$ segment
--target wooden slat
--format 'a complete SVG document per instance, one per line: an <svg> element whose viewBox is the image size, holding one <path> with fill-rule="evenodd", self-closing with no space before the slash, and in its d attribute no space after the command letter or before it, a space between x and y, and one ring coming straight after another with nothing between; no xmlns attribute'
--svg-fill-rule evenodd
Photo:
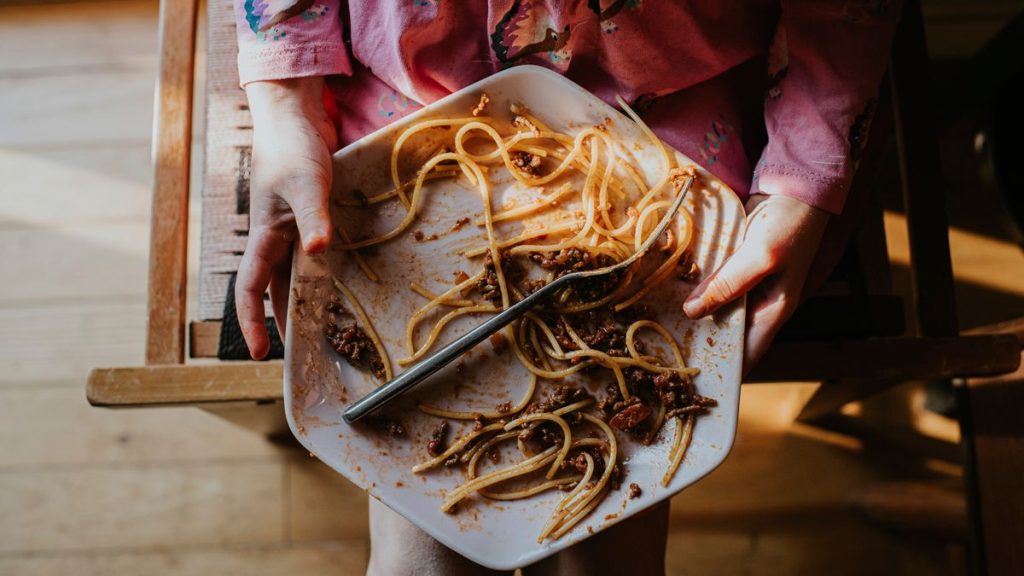
<svg viewBox="0 0 1024 576"><path fill-rule="evenodd" d="M190 323L189 342L190 340L189 355L192 358L216 358L218 355L220 334L221 330L221 321L207 320L205 321L194 321Z"/></svg>
<svg viewBox="0 0 1024 576"><path fill-rule="evenodd" d="M1024 574L1024 550L1019 544L1024 541L1024 492L1021 485L1024 480L1024 419L1020 418L1024 410L1024 367L1013 374L995 378L973 379L967 382L968 409L972 412L974 439L974 468L978 490L979 513L985 539L985 553L988 573L993 576Z"/></svg>
<svg viewBox="0 0 1024 576"><path fill-rule="evenodd" d="M243 401L270 402L282 399L283 362L224 362L210 365L173 365L121 368L99 368L92 371L87 384L87 398L93 406L116 407L167 405L184 405Z"/></svg>
<svg viewBox="0 0 1024 576"><path fill-rule="evenodd" d="M747 378L746 382L774 382L852 379L898 379L902 380L944 378L971 375L989 375L1010 372L1016 369L1020 362L1018 341L1013 335L993 335L940 338L882 338L858 341L779 343L772 347Z"/></svg>
<svg viewBox="0 0 1024 576"><path fill-rule="evenodd" d="M192 98L198 0L162 0L160 15L160 40L161 54L154 137L155 180L151 225L148 319L146 356L147 364L182 364L185 356L186 289L187 281L187 235L191 140Z"/></svg>
<svg viewBox="0 0 1024 576"><path fill-rule="evenodd" d="M890 67L893 93L893 106L905 210L908 216L908 232L917 326L923 336L952 336L958 333L952 268L950 255L944 186L940 169L942 165L929 102L928 58L919 0L906 0L903 16L896 35Z"/></svg>

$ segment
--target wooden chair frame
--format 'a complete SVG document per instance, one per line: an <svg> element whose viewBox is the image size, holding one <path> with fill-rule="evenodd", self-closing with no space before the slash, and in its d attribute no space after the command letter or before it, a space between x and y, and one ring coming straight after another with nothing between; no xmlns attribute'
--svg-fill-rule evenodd
<svg viewBox="0 0 1024 576"><path fill-rule="evenodd" d="M890 66L890 80L911 254L912 298L917 333L910 336L825 341L781 342L773 346L745 382L825 381L801 412L801 420L822 422L835 415L843 405L909 380L949 380L993 376L1015 371L1020 363L1022 329L960 335L957 325L945 209L939 171L939 150L925 104L928 85L923 27L918 1L908 1ZM88 378L87 395L91 404L104 407L199 406L253 426L253 420L239 416L238 406L260 406L263 431L286 430L281 409L283 362L186 362L186 330L187 242L193 98L198 0L162 0L160 11L160 67L154 136L155 179L153 196L145 366L94 369ZM964 435L970 463L971 437ZM968 485L968 504L975 490ZM200 337L205 328L198 323Z"/></svg>

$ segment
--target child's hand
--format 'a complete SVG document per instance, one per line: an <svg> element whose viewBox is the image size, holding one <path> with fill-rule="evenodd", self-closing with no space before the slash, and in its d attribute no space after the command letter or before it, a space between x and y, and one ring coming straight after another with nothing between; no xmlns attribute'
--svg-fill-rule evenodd
<svg viewBox="0 0 1024 576"><path fill-rule="evenodd" d="M745 239L740 247L720 268L697 287L684 304L684 312L691 318L703 317L748 292L746 341L744 356L744 374L760 359L777 332L799 304L807 275L815 256L829 217L826 212L785 196L757 194L747 201L748 222Z"/></svg>
<svg viewBox="0 0 1024 576"><path fill-rule="evenodd" d="M250 182L250 226L248 243L238 271L235 289L236 307L240 325L251 354L256 359L264 358L269 348L263 297L268 285L279 331L283 335L285 329L293 243L298 235L305 251L310 254L325 251L330 242L331 230L328 200L332 176L331 153L337 148L337 138L334 126L324 110L322 77L250 83L246 88L254 123L252 171Z"/></svg>

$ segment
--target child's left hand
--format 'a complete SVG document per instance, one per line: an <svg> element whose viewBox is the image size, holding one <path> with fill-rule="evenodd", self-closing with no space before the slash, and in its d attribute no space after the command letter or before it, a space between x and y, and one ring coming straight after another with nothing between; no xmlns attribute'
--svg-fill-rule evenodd
<svg viewBox="0 0 1024 576"><path fill-rule="evenodd" d="M723 265L696 288L684 304L684 312L691 318L702 317L747 293L747 326L744 356L744 374L759 360L776 334L800 302L808 272L815 257L829 217L828 213L797 200L781 195L756 194L747 201L748 222L745 239L739 248Z"/></svg>

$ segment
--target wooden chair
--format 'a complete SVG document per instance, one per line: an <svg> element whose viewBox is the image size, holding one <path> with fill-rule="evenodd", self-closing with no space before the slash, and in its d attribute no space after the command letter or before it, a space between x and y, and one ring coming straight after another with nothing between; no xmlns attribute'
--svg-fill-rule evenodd
<svg viewBox="0 0 1024 576"><path fill-rule="evenodd" d="M216 360L227 284L239 261L247 229L248 159L251 125L244 93L237 86L235 34L231 3L224 0L208 2L205 171L203 197L203 234L198 317L190 322L186 314L186 271L191 138L198 0L162 1L160 21L161 60L154 145L155 177L151 238L146 359L142 366L94 369L89 378L86 395L93 406L134 407L161 405L197 406L269 434L287 432L282 407L282 361L261 362ZM869 432L837 412L845 404L910 380L962 380L969 377L990 377L1014 371L1020 362L1021 329L960 335L955 314L952 276L937 145L927 113L927 63L919 3L908 0L890 66L892 122L899 148L903 199L908 218L913 291L905 298L892 293L880 207L868 212L852 244L854 256L847 258L862 274L837 294L807 301L790 324L789 336L773 346L746 382L824 381L802 411L801 420L848 431ZM968 464L974 460L970 417L963 423ZM977 484L968 481L967 503L977 503ZM974 533L981 534L981 519L973 513ZM904 331L904 311L909 310L911 330ZM928 444L915 437L904 443L918 447ZM868 179L859 177L854 186L870 186Z"/></svg>

